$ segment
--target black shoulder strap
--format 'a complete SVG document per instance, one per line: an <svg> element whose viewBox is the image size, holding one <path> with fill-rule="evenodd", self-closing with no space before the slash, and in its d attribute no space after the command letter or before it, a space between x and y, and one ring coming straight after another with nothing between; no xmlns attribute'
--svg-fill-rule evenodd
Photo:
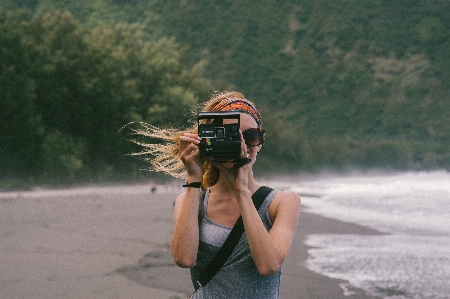
<svg viewBox="0 0 450 299"><path fill-rule="evenodd" d="M211 279L220 269L225 263L228 259L231 254L238 243L244 231L244 227L242 217L239 218L222 246L216 255L213 259L198 277L195 289L206 285ZM253 202L257 210L258 210L268 195L273 189L265 186L261 186L252 196Z"/></svg>

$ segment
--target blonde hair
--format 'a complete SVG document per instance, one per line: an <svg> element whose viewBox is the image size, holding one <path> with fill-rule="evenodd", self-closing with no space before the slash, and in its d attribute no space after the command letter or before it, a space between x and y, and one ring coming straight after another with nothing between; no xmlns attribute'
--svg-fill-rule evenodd
<svg viewBox="0 0 450 299"><path fill-rule="evenodd" d="M140 127L136 129L131 127L130 123L120 130L126 128L131 131L129 140L142 147L142 151L129 155L136 156L150 164L151 170L165 173L176 178L183 179L187 179L187 173L183 163L179 157L179 143L180 137L184 132L197 133L197 124L188 130L168 129L163 129L144 123L139 123ZM212 111L221 101L232 99L242 99L254 106L252 102L246 99L241 93L235 92L221 92L213 95L210 100L197 107L198 111ZM203 164L202 189L212 186L218 181L220 173L218 169L211 162L205 161Z"/></svg>

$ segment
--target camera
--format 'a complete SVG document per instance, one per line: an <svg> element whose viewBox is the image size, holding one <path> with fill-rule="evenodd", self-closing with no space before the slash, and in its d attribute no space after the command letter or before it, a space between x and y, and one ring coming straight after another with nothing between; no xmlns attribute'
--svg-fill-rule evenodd
<svg viewBox="0 0 450 299"><path fill-rule="evenodd" d="M241 143L239 131L240 125L240 114L237 112L198 112L198 134L201 139L199 146L201 159L205 161L235 162L240 158L241 148ZM224 119L230 119L234 120L224 124Z"/></svg>

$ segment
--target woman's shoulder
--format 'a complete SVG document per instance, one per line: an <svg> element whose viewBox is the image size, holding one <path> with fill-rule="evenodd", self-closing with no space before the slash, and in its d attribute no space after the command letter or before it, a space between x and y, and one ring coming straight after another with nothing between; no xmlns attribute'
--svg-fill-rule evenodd
<svg viewBox="0 0 450 299"><path fill-rule="evenodd" d="M277 214L281 211L285 211L287 210L293 212L299 211L301 207L301 200L300 196L296 193L292 191L288 190L276 189L276 193L269 207L269 214L272 221L276 218Z"/></svg>
<svg viewBox="0 0 450 299"><path fill-rule="evenodd" d="M296 202L301 203L301 199L299 195L295 192L288 190L278 189L280 190L275 190L277 191L274 198L274 201L280 201L287 202L285 201Z"/></svg>
<svg viewBox="0 0 450 299"><path fill-rule="evenodd" d="M207 196L207 193L208 189L198 189L200 192L192 196L195 198L187 198L187 192L183 192L178 195L173 203L176 211L178 206L181 206L184 201L193 201L193 199L197 200L197 198L200 202L200 207L202 206L205 196Z"/></svg>
<svg viewBox="0 0 450 299"><path fill-rule="evenodd" d="M200 189L200 188L198 189L199 191L198 195L199 197L204 196L208 193L210 189L208 188L204 189ZM184 200L184 199L186 196L187 192L185 191L183 191L183 192L179 194L176 198L176 201L180 200Z"/></svg>

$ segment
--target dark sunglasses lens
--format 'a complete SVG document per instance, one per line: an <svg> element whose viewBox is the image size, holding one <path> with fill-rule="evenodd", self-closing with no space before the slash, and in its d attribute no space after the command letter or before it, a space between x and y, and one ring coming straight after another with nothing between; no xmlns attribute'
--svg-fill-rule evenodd
<svg viewBox="0 0 450 299"><path fill-rule="evenodd" d="M245 131L244 130L243 135L244 139L247 145L255 146L258 145L262 144L264 141L264 133L257 129L249 129Z"/></svg>

